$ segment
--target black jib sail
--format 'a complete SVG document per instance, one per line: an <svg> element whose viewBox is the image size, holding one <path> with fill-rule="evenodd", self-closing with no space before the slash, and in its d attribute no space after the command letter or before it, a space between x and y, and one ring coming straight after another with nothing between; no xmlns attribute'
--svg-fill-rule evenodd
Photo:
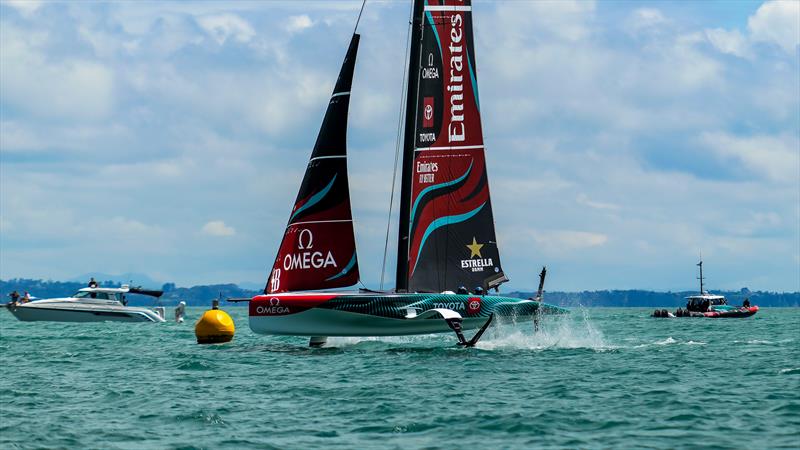
<svg viewBox="0 0 800 450"><path fill-rule="evenodd" d="M495 287L507 280L501 268L496 238L485 162L475 61L470 0L417 0L415 14L421 14L419 49L412 48L410 78L409 85L417 89L411 100L416 107L407 111L415 116L406 120L406 127L413 127L413 134L407 131L404 157L413 163L403 173L403 188L410 191L407 217L401 217L401 225L408 223L408 238L404 244L402 234L398 246L406 245L407 255L407 291L439 292L464 286L470 289ZM404 290L402 273L398 272L398 290Z"/></svg>
<svg viewBox="0 0 800 450"><path fill-rule="evenodd" d="M346 153L346 137L350 92L360 35L354 34L352 38L298 194L266 288L265 293L331 288L349 286L358 283L359 276L349 193Z"/></svg>

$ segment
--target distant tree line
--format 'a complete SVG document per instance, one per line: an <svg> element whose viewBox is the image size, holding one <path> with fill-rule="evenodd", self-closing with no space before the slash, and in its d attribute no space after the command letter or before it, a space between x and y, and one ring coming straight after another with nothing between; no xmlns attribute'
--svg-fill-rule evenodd
<svg viewBox="0 0 800 450"><path fill-rule="evenodd" d="M545 302L565 306L608 307L676 307L686 305L685 297L697 292L658 292L642 290L605 290L601 291L563 292L545 292ZM208 306L216 297L229 298L249 298L262 292L243 289L234 284L204 285L189 287L178 287L173 283L165 283L161 288L165 294L158 299L137 295L130 295L129 300L132 305L174 305L183 300L190 306ZM87 286L87 283L24 279L13 279L5 281L0 280L0 302L8 301L8 295L15 290L21 294L27 291L33 296L40 298L52 298L70 296L79 289ZM789 293L753 291L744 288L738 291L715 292L726 296L730 304L740 304L748 297L752 304L767 307L800 307L800 292ZM505 295L521 298L530 298L536 294L529 292L513 292ZM101 286L112 287L120 287L121 283L110 281L99 281Z"/></svg>
<svg viewBox="0 0 800 450"><path fill-rule="evenodd" d="M698 294L696 291L672 292L660 292L641 290L604 290L600 291L566 292L544 292L544 302L565 306L610 307L676 307L686 305L686 296ZM738 291L713 291L714 294L724 295L730 305L741 305L745 298L749 298L751 304L767 307L800 307L800 292L787 293L758 291L751 291L745 287ZM512 292L509 296L521 298L532 298L536 293L528 292Z"/></svg>

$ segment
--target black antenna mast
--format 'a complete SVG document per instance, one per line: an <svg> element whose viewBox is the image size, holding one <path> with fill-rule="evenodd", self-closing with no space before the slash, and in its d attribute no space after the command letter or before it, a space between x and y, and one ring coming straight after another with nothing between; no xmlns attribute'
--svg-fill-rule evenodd
<svg viewBox="0 0 800 450"><path fill-rule="evenodd" d="M701 259L700 261L697 265L699 266L700 270L700 275L698 278L700 281L700 293L701 295L705 294L703 281L704 283L703 270L703 262Z"/></svg>

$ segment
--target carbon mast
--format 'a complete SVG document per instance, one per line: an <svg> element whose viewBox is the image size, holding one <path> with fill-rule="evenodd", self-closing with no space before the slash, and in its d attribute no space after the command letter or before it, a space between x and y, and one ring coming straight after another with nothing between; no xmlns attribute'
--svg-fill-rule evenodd
<svg viewBox="0 0 800 450"><path fill-rule="evenodd" d="M407 292L408 288L410 216L413 167L414 163L417 101L419 82L419 73L421 69L421 53L423 22L423 16L425 0L414 0L411 27L411 34L408 69L408 78L406 98L406 113L403 142L401 178L401 187L397 249L396 292Z"/></svg>

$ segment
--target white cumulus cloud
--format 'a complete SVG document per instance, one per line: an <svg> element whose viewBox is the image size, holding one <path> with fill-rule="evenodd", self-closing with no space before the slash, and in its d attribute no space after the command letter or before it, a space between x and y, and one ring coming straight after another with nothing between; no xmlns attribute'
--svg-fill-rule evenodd
<svg viewBox="0 0 800 450"><path fill-rule="evenodd" d="M667 19L660 10L653 8L641 8L634 11L627 20L629 28L635 33L637 33L642 31L655 29L669 21Z"/></svg>
<svg viewBox="0 0 800 450"><path fill-rule="evenodd" d="M242 43L248 43L256 34L252 26L245 20L234 14L226 13L228 14L222 14L202 16L197 19L198 23L218 44L222 45L230 38Z"/></svg>
<svg viewBox="0 0 800 450"><path fill-rule="evenodd" d="M287 22L285 27L288 32L293 33L300 32L304 30L312 27L314 23L309 16L304 14L305 15L292 16L288 18Z"/></svg>
<svg viewBox="0 0 800 450"><path fill-rule="evenodd" d="M236 234L236 230L232 227L225 224L224 221L211 221L202 226L202 233L212 236L221 236L225 237L229 236L233 236Z"/></svg>
<svg viewBox="0 0 800 450"><path fill-rule="evenodd" d="M756 13L748 18L747 32L743 33L737 29L729 30L718 28L705 30L706 38L720 52L750 59L754 56L753 46L758 43L764 43L778 46L791 56L795 56L797 47L800 43L800 2L792 1L773 0L766 2L760 6Z"/></svg>
<svg viewBox="0 0 800 450"><path fill-rule="evenodd" d="M53 58L45 54L43 48L50 44L54 38L46 32L30 32L10 24L3 24L0 29L0 94L6 102L40 117L59 117L73 119L99 119L107 117L113 108L114 78L112 70L103 63L78 57L70 58Z"/></svg>
<svg viewBox="0 0 800 450"><path fill-rule="evenodd" d="M800 45L800 1L773 0L765 3L760 7L755 14L748 19L748 27L754 40L773 43L779 46L788 53L794 55L798 45Z"/></svg>
<svg viewBox="0 0 800 450"><path fill-rule="evenodd" d="M701 140L719 157L737 160L751 172L763 178L785 183L798 183L798 167L800 167L800 142L796 137L784 136L759 135L740 137L728 133L716 132L703 133Z"/></svg>
<svg viewBox="0 0 800 450"><path fill-rule="evenodd" d="M42 6L42 1L38 0L7 0L3 3L5 3L19 11L24 17L29 18Z"/></svg>
<svg viewBox="0 0 800 450"><path fill-rule="evenodd" d="M721 52L745 58L750 57L750 45L747 37L738 30L727 30L720 28L706 30L706 36L710 43Z"/></svg>

